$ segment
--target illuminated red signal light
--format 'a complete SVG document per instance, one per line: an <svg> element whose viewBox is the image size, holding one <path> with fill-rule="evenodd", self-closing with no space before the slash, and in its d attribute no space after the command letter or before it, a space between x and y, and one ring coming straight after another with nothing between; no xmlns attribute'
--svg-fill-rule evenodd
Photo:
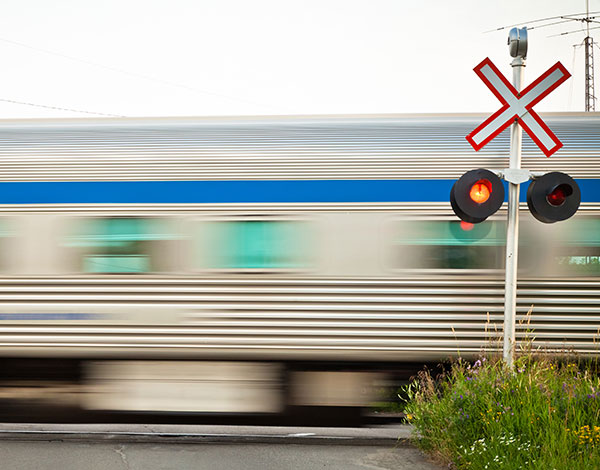
<svg viewBox="0 0 600 470"><path fill-rule="evenodd" d="M494 173L488 170L480 169L471 170L462 175L454 184L450 192L450 200L451 206L455 214L463 221L472 224L477 224L482 222L496 212L501 206L504 200L505 193L503 184L499 177ZM462 226L463 231L468 230L466 226Z"/></svg>
<svg viewBox="0 0 600 470"><path fill-rule="evenodd" d="M482 204L486 202L489 199L492 192L492 185L490 181L485 179L482 179L473 184L470 190L469 196L475 203Z"/></svg>

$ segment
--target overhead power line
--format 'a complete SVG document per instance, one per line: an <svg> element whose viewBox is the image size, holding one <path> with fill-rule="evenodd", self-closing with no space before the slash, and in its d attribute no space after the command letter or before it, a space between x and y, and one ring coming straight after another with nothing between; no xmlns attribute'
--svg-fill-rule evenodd
<svg viewBox="0 0 600 470"><path fill-rule="evenodd" d="M105 113L97 112L81 110L76 109L45 105L35 103L19 101L10 99L0 98L0 101L15 104L25 105L35 107L72 112L111 117L125 117L127 116Z"/></svg>
<svg viewBox="0 0 600 470"><path fill-rule="evenodd" d="M559 21L544 24L537 26L531 27L527 27L528 30L539 29L547 27L565 23L574 21L573 20L573 19L564 17L566 18Z"/></svg>
<svg viewBox="0 0 600 470"><path fill-rule="evenodd" d="M484 31L484 33L488 33L503 30L505 29L523 25L527 25L557 19L568 19L568 17L575 16L598 14L600 13L600 11L595 11L593 12L589 12L575 13L556 16L524 22L520 22L515 24L503 26L489 31ZM527 28L532 30L533 28Z"/></svg>
<svg viewBox="0 0 600 470"><path fill-rule="evenodd" d="M292 110L270 105L232 96L215 91L198 89L194 87L135 72L130 71L81 58L42 48L33 46L20 42L0 37L0 41L39 52L86 64L95 67L104 69L161 84L186 90L197 94L210 95L226 99L232 101L242 102L248 104L275 109L278 111L292 112Z"/></svg>
<svg viewBox="0 0 600 470"><path fill-rule="evenodd" d="M577 30L574 30L566 32L564 32L548 36L549 37L554 37L566 35L574 33L579 33L584 32L587 30L581 29ZM600 25L596 27L588 28L587 31L597 29L600 29Z"/></svg>

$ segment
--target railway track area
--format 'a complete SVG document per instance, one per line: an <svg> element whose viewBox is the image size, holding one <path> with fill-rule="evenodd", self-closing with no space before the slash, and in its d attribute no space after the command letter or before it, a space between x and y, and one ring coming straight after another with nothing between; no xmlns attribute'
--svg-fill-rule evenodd
<svg viewBox="0 0 600 470"><path fill-rule="evenodd" d="M146 426L153 424L168 426L184 425L225 426L334 426L389 426L402 425L405 421L404 414L399 412L388 412L371 409L347 407L318 407L318 409L299 409L276 414L264 413L208 413L137 412L87 410L77 406L81 395L87 392L86 388L80 384L67 382L29 381L0 385L0 423L6 423L3 428L0 424L0 433L12 424L23 427L35 425L25 423L42 423L43 430L54 424L62 426L79 426L83 423L94 423L99 426L105 426L110 423L117 423L121 426Z"/></svg>

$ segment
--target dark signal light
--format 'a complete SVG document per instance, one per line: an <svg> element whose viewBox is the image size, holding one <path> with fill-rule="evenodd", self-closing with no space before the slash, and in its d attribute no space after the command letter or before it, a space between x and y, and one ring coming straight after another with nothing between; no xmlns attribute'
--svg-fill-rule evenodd
<svg viewBox="0 0 600 470"><path fill-rule="evenodd" d="M579 187L575 181L567 174L559 172L551 172L535 179L530 184L527 193L527 200L528 206L533 216L538 220L544 223L552 223L568 219L576 213L581 201L581 195Z"/></svg>
<svg viewBox="0 0 600 470"><path fill-rule="evenodd" d="M499 209L504 201L504 197L505 193L503 184L499 177L491 171L484 169L476 169L466 173L453 185L450 195L450 201L455 214L463 221L467 223L474 224L482 222Z"/></svg>
<svg viewBox="0 0 600 470"><path fill-rule="evenodd" d="M547 195L547 199L549 203L553 206L561 206L572 193L573 192L571 187L565 184L562 184L557 187Z"/></svg>

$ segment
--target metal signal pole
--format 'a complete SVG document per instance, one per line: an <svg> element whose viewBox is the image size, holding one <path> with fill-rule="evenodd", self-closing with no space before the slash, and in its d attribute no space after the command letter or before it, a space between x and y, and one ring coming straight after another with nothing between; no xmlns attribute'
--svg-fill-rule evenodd
<svg viewBox="0 0 600 470"><path fill-rule="evenodd" d="M505 272L505 299L504 322L503 357L508 366L512 368L515 344L517 276L518 250L519 218L518 219L520 187L519 183L509 182L507 236ZM509 35L509 52L514 59L511 64L513 68L513 84L518 93L522 90L523 72L527 50L527 28L518 29L513 27ZM519 170L521 167L522 127L515 121L511 126L509 170Z"/></svg>

